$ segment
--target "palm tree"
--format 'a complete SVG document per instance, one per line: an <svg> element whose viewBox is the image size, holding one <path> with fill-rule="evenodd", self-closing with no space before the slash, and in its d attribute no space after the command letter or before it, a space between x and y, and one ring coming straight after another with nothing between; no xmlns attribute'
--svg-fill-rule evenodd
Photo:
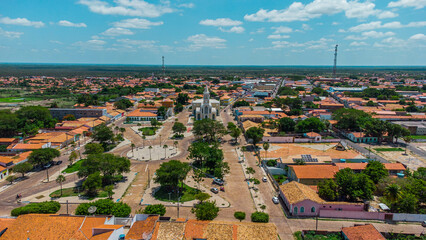
<svg viewBox="0 0 426 240"><path fill-rule="evenodd" d="M174 141L173 143L175 148L175 153L177 153L177 151L178 141Z"/></svg>
<svg viewBox="0 0 426 240"><path fill-rule="evenodd" d="M396 184L392 184L388 186L387 186L385 190L385 195L388 200L391 201L392 205L391 208L393 208L394 203L395 203L400 199L401 195L401 191L400 187Z"/></svg>
<svg viewBox="0 0 426 240"><path fill-rule="evenodd" d="M145 145L145 142L146 136L144 135L142 136L143 142L143 149Z"/></svg>
<svg viewBox="0 0 426 240"><path fill-rule="evenodd" d="M149 146L150 160L152 160L151 156L151 152L152 146Z"/></svg>
<svg viewBox="0 0 426 240"><path fill-rule="evenodd" d="M403 139L406 144L405 145L405 155L407 155L407 148L408 144L412 141L412 137L408 135L407 136L403 136Z"/></svg>
<svg viewBox="0 0 426 240"><path fill-rule="evenodd" d="M62 183L66 181L66 178L61 174L57 177L56 181L59 185L60 183L61 197L62 195Z"/></svg>
<svg viewBox="0 0 426 240"><path fill-rule="evenodd" d="M265 160L267 157L267 152L270 146L269 142L265 142L264 144L263 142L263 147L265 151Z"/></svg>
<svg viewBox="0 0 426 240"><path fill-rule="evenodd" d="M166 145L163 145L163 147L165 150L165 157L166 159L166 154L168 146L169 145L164 144Z"/></svg>
<svg viewBox="0 0 426 240"><path fill-rule="evenodd" d="M134 150L135 144L133 143L131 143L132 154L134 157Z"/></svg>

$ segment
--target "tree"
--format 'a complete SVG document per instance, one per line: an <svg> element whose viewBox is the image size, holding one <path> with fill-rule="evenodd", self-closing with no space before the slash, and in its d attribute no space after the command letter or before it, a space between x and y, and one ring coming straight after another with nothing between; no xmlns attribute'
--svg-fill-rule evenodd
<svg viewBox="0 0 426 240"><path fill-rule="evenodd" d="M203 171L199 169L195 168L193 168L193 174L192 176L193 180L197 183L198 187L199 190L200 188L200 183L204 181L204 177L205 175Z"/></svg>
<svg viewBox="0 0 426 240"><path fill-rule="evenodd" d="M325 125L320 119L315 117L312 117L298 122L296 126L296 130L299 132L304 133L313 131L314 132L321 132L325 130Z"/></svg>
<svg viewBox="0 0 426 240"><path fill-rule="evenodd" d="M206 201L195 206L191 211L193 213L195 213L197 221L198 220L212 220L218 216L218 213L220 209L216 206L215 202Z"/></svg>
<svg viewBox="0 0 426 240"><path fill-rule="evenodd" d="M75 212L76 215L93 215L91 214L100 215L112 215L116 217L127 217L131 214L131 210L130 206L126 204L121 202L115 203L112 200L108 199L99 199L99 200L92 202L79 204ZM97 210L93 213L89 213L88 210L90 206L95 206Z"/></svg>
<svg viewBox="0 0 426 240"><path fill-rule="evenodd" d="M368 136L377 137L380 144L382 141L382 137L386 131L387 130L387 126L385 126L390 124L388 123L378 119L371 119L365 123L364 130L365 134Z"/></svg>
<svg viewBox="0 0 426 240"><path fill-rule="evenodd" d="M159 121L155 118L151 118L150 122L151 126L155 128L156 127L159 125Z"/></svg>
<svg viewBox="0 0 426 240"><path fill-rule="evenodd" d="M200 201L201 203L210 198L210 195L206 193L200 192L201 193L197 193L194 197L196 197L194 198Z"/></svg>
<svg viewBox="0 0 426 240"><path fill-rule="evenodd" d="M175 122L172 128L172 130L175 134L179 134L180 135L184 133L187 129L185 125L183 123L179 122Z"/></svg>
<svg viewBox="0 0 426 240"><path fill-rule="evenodd" d="M246 213L244 212L243 212L238 211L234 212L234 217L240 221L240 222L246 218Z"/></svg>
<svg viewBox="0 0 426 240"><path fill-rule="evenodd" d="M325 179L327 180L321 181L318 185L318 193L321 198L328 201L334 201L337 199L338 195L338 187L334 180L330 179Z"/></svg>
<svg viewBox="0 0 426 240"><path fill-rule="evenodd" d="M168 162L166 162L161 164L159 169L157 169L156 174L154 180L154 182L158 183L162 186L166 186L170 187L174 189L177 189L179 182L183 185L183 181L186 177L191 168L187 163L184 163L177 160L172 160Z"/></svg>
<svg viewBox="0 0 426 240"><path fill-rule="evenodd" d="M41 106L24 106L15 112L18 119L18 129L25 135L32 135L37 133L40 128L52 128L56 125L56 120L52 118L49 109Z"/></svg>
<svg viewBox="0 0 426 240"><path fill-rule="evenodd" d="M70 153L69 160L69 165L72 165L74 161L78 158L78 156L77 152L73 151Z"/></svg>
<svg viewBox="0 0 426 240"><path fill-rule="evenodd" d="M223 124L217 121L206 118L201 120L195 121L193 128L193 132L196 137L201 138L209 142L216 141L220 138L225 134L226 134L226 130Z"/></svg>
<svg viewBox="0 0 426 240"><path fill-rule="evenodd" d="M107 126L104 124L98 125L100 126L95 127L93 132L92 137L95 141L97 141L102 145L104 149L109 149L111 146L111 144L114 144L114 134L112 130Z"/></svg>
<svg viewBox="0 0 426 240"><path fill-rule="evenodd" d="M95 172L95 173L90 174L87 178L83 183L83 185L82 185L84 190L87 190L88 195L96 195L97 191L102 185L102 177L101 177L99 172Z"/></svg>
<svg viewBox="0 0 426 240"><path fill-rule="evenodd" d="M232 137L235 139L235 143L238 143L238 138L241 134L242 132L240 128L236 127L237 128L232 129L230 135Z"/></svg>
<svg viewBox="0 0 426 240"><path fill-rule="evenodd" d="M133 106L133 103L128 99L122 99L114 103L114 107L116 107L116 108L124 110L128 108Z"/></svg>
<svg viewBox="0 0 426 240"><path fill-rule="evenodd" d="M168 145L164 144L166 145L163 145L163 147L165 150L165 159L167 156L167 151Z"/></svg>
<svg viewBox="0 0 426 240"><path fill-rule="evenodd" d="M88 155L86 159L81 160L82 162L78 174L79 177L87 177L92 174L99 172L103 175L103 179L105 183L112 183L115 176L122 173L130 171L130 161L128 158L116 156L116 155L108 153L103 153L101 154L94 154Z"/></svg>
<svg viewBox="0 0 426 240"><path fill-rule="evenodd" d="M153 147L151 146L148 147L150 155L150 161L152 159L151 152L151 151Z"/></svg>
<svg viewBox="0 0 426 240"><path fill-rule="evenodd" d="M418 205L419 200L417 198L415 194L404 192L401 194L401 198L398 204L398 210L399 212L408 213L415 213Z"/></svg>
<svg viewBox="0 0 426 240"><path fill-rule="evenodd" d="M261 212L255 211L257 212L252 213L251 216L251 221L254 222L268 223L269 221L269 215L267 213Z"/></svg>
<svg viewBox="0 0 426 240"><path fill-rule="evenodd" d="M399 185L395 184L390 184L392 185L387 186L385 190L385 195L388 200L392 203L392 205L398 201L400 199L401 195L401 189Z"/></svg>
<svg viewBox="0 0 426 240"><path fill-rule="evenodd" d="M131 146L132 154L135 147L135 145L132 141Z"/></svg>
<svg viewBox="0 0 426 240"><path fill-rule="evenodd" d="M223 173L222 168L227 166L222 164L224 157L223 150L218 148L218 144L211 144L204 142L198 141L200 142L194 142L189 146L188 150L189 154L188 158L193 160L193 165L204 170L205 169L207 173L214 175L217 177ZM221 170L215 170L220 169Z"/></svg>
<svg viewBox="0 0 426 240"><path fill-rule="evenodd" d="M179 93L176 99L176 102L182 104L180 105L184 105L188 104L189 98L188 94L180 93Z"/></svg>
<svg viewBox="0 0 426 240"><path fill-rule="evenodd" d="M11 111L7 109L4 110L0 110L0 137L12 137L17 133L18 129L18 124L19 120L16 114L12 113Z"/></svg>
<svg viewBox="0 0 426 240"><path fill-rule="evenodd" d="M13 184L13 180L14 182L16 178L14 175L10 175L6 178L6 182L7 181L11 184Z"/></svg>
<svg viewBox="0 0 426 240"><path fill-rule="evenodd" d="M265 151L265 160L267 157L267 151L269 150L270 146L269 142L264 142L263 144L263 148Z"/></svg>
<svg viewBox="0 0 426 240"><path fill-rule="evenodd" d="M163 106L162 106L158 108L157 111L157 115L160 117L162 117L162 119L166 119L166 108Z"/></svg>
<svg viewBox="0 0 426 240"><path fill-rule="evenodd" d="M97 143L89 143L85 145L85 151L84 153L89 155L90 154L99 154L104 152L105 151L102 145Z"/></svg>
<svg viewBox="0 0 426 240"><path fill-rule="evenodd" d="M263 128L257 127L250 127L246 132L246 136L248 139L252 139L252 143L255 149L256 149L256 144L260 142L262 140L263 136L263 135L265 131Z"/></svg>
<svg viewBox="0 0 426 240"><path fill-rule="evenodd" d="M64 116L62 120L65 121L72 121L76 120L75 116L73 114L69 114L65 116Z"/></svg>
<svg viewBox="0 0 426 240"><path fill-rule="evenodd" d="M333 119L338 121L337 125L336 126L340 129L351 130L360 131L363 127L367 121L371 120L371 116L367 113L363 111L360 110L343 108L335 111L332 115Z"/></svg>
<svg viewBox="0 0 426 240"><path fill-rule="evenodd" d="M335 180L338 187L338 191L340 198L342 198L352 202L360 200L371 200L372 196L375 186L372 180L364 173L356 174L349 168L346 168L341 170L335 174Z"/></svg>
<svg viewBox="0 0 426 240"><path fill-rule="evenodd" d="M103 189L107 192L109 200L110 198L111 200L114 193L113 188L114 190L114 186L113 185L109 185L107 186Z"/></svg>
<svg viewBox="0 0 426 240"><path fill-rule="evenodd" d="M406 143L405 146L405 155L407 155L407 148L411 141L412 141L412 137L409 135L407 135L403 137L404 142Z"/></svg>
<svg viewBox="0 0 426 240"><path fill-rule="evenodd" d="M25 163L21 163L16 165L12 168L13 172L20 173L22 174L22 177L24 177L26 173L27 173L33 169L33 168L32 164L28 162L23 162Z"/></svg>
<svg viewBox="0 0 426 240"><path fill-rule="evenodd" d="M376 184L380 181L378 180L385 178L387 175L388 177L388 172L384 165L378 161L370 161L367 165L363 172L365 174Z"/></svg>
<svg viewBox="0 0 426 240"><path fill-rule="evenodd" d="M244 100L238 100L240 101L236 101L233 105L233 108L243 107L246 106L250 106L250 103Z"/></svg>
<svg viewBox="0 0 426 240"><path fill-rule="evenodd" d="M28 160L31 163L37 165L42 165L47 164L53 161L53 159L60 156L60 152L56 149L50 148L46 148L42 149L39 149L33 150L33 152L29 155ZM49 181L48 167L47 169L46 167L47 181Z"/></svg>
<svg viewBox="0 0 426 240"><path fill-rule="evenodd" d="M153 205L148 205L143 211L144 214L157 214L161 216L164 216L166 212L166 209L164 205L160 204L155 204Z"/></svg>
<svg viewBox="0 0 426 240"><path fill-rule="evenodd" d="M64 177L61 173L56 179L56 181L59 185L60 183L60 187L61 197L62 195L62 186L63 182L67 181L66 180L65 175Z"/></svg>
<svg viewBox="0 0 426 240"><path fill-rule="evenodd" d="M290 117L280 118L278 126L280 131L285 132L293 132L295 129L296 124L293 119L289 118Z"/></svg>

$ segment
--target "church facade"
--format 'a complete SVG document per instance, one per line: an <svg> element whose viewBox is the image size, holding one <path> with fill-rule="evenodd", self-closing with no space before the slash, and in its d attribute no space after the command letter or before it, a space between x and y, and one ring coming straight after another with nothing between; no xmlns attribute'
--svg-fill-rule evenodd
<svg viewBox="0 0 426 240"><path fill-rule="evenodd" d="M217 116L219 116L220 104L220 102L214 99L210 99L210 94L207 86L206 85L204 92L204 94L203 99L198 99L193 101L192 104L192 109L195 120L200 120L208 118L209 119L216 120Z"/></svg>

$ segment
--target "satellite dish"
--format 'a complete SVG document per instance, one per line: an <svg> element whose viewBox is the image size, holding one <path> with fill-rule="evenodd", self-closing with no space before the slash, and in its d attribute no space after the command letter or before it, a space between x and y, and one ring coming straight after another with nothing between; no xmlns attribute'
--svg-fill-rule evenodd
<svg viewBox="0 0 426 240"><path fill-rule="evenodd" d="M95 213L97 209L96 206L91 206L88 208L88 212L91 214Z"/></svg>

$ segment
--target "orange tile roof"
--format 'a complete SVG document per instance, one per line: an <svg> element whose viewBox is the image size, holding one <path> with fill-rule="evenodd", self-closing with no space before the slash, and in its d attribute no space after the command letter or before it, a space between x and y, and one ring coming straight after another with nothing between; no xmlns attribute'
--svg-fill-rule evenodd
<svg viewBox="0 0 426 240"><path fill-rule="evenodd" d="M126 116L131 117L157 117L157 114L156 114L149 112L142 112L138 109L137 109L133 111Z"/></svg>
<svg viewBox="0 0 426 240"><path fill-rule="evenodd" d="M16 220L15 218L0 218L0 231L1 231L6 228L10 227Z"/></svg>
<svg viewBox="0 0 426 240"><path fill-rule="evenodd" d="M142 221L136 221L129 230L127 234L126 235L126 239L142 239L143 234L145 233L149 233L153 232L155 225L155 224L159 217L157 216L149 216L146 220Z"/></svg>
<svg viewBox="0 0 426 240"><path fill-rule="evenodd" d="M350 227L346 227L342 228L342 231L347 238L349 240L385 240L385 239L381 234L374 226L370 224L366 224L366 225Z"/></svg>
<svg viewBox="0 0 426 240"><path fill-rule="evenodd" d="M292 168L296 175L298 179L332 179L334 178L334 174L338 172L339 170L340 169L336 166L330 165L293 165L288 167Z"/></svg>
<svg viewBox="0 0 426 240"><path fill-rule="evenodd" d="M31 144L19 143L18 144L11 146L8 147L8 149L17 149L28 150L41 149L44 144L47 144L45 143Z"/></svg>

